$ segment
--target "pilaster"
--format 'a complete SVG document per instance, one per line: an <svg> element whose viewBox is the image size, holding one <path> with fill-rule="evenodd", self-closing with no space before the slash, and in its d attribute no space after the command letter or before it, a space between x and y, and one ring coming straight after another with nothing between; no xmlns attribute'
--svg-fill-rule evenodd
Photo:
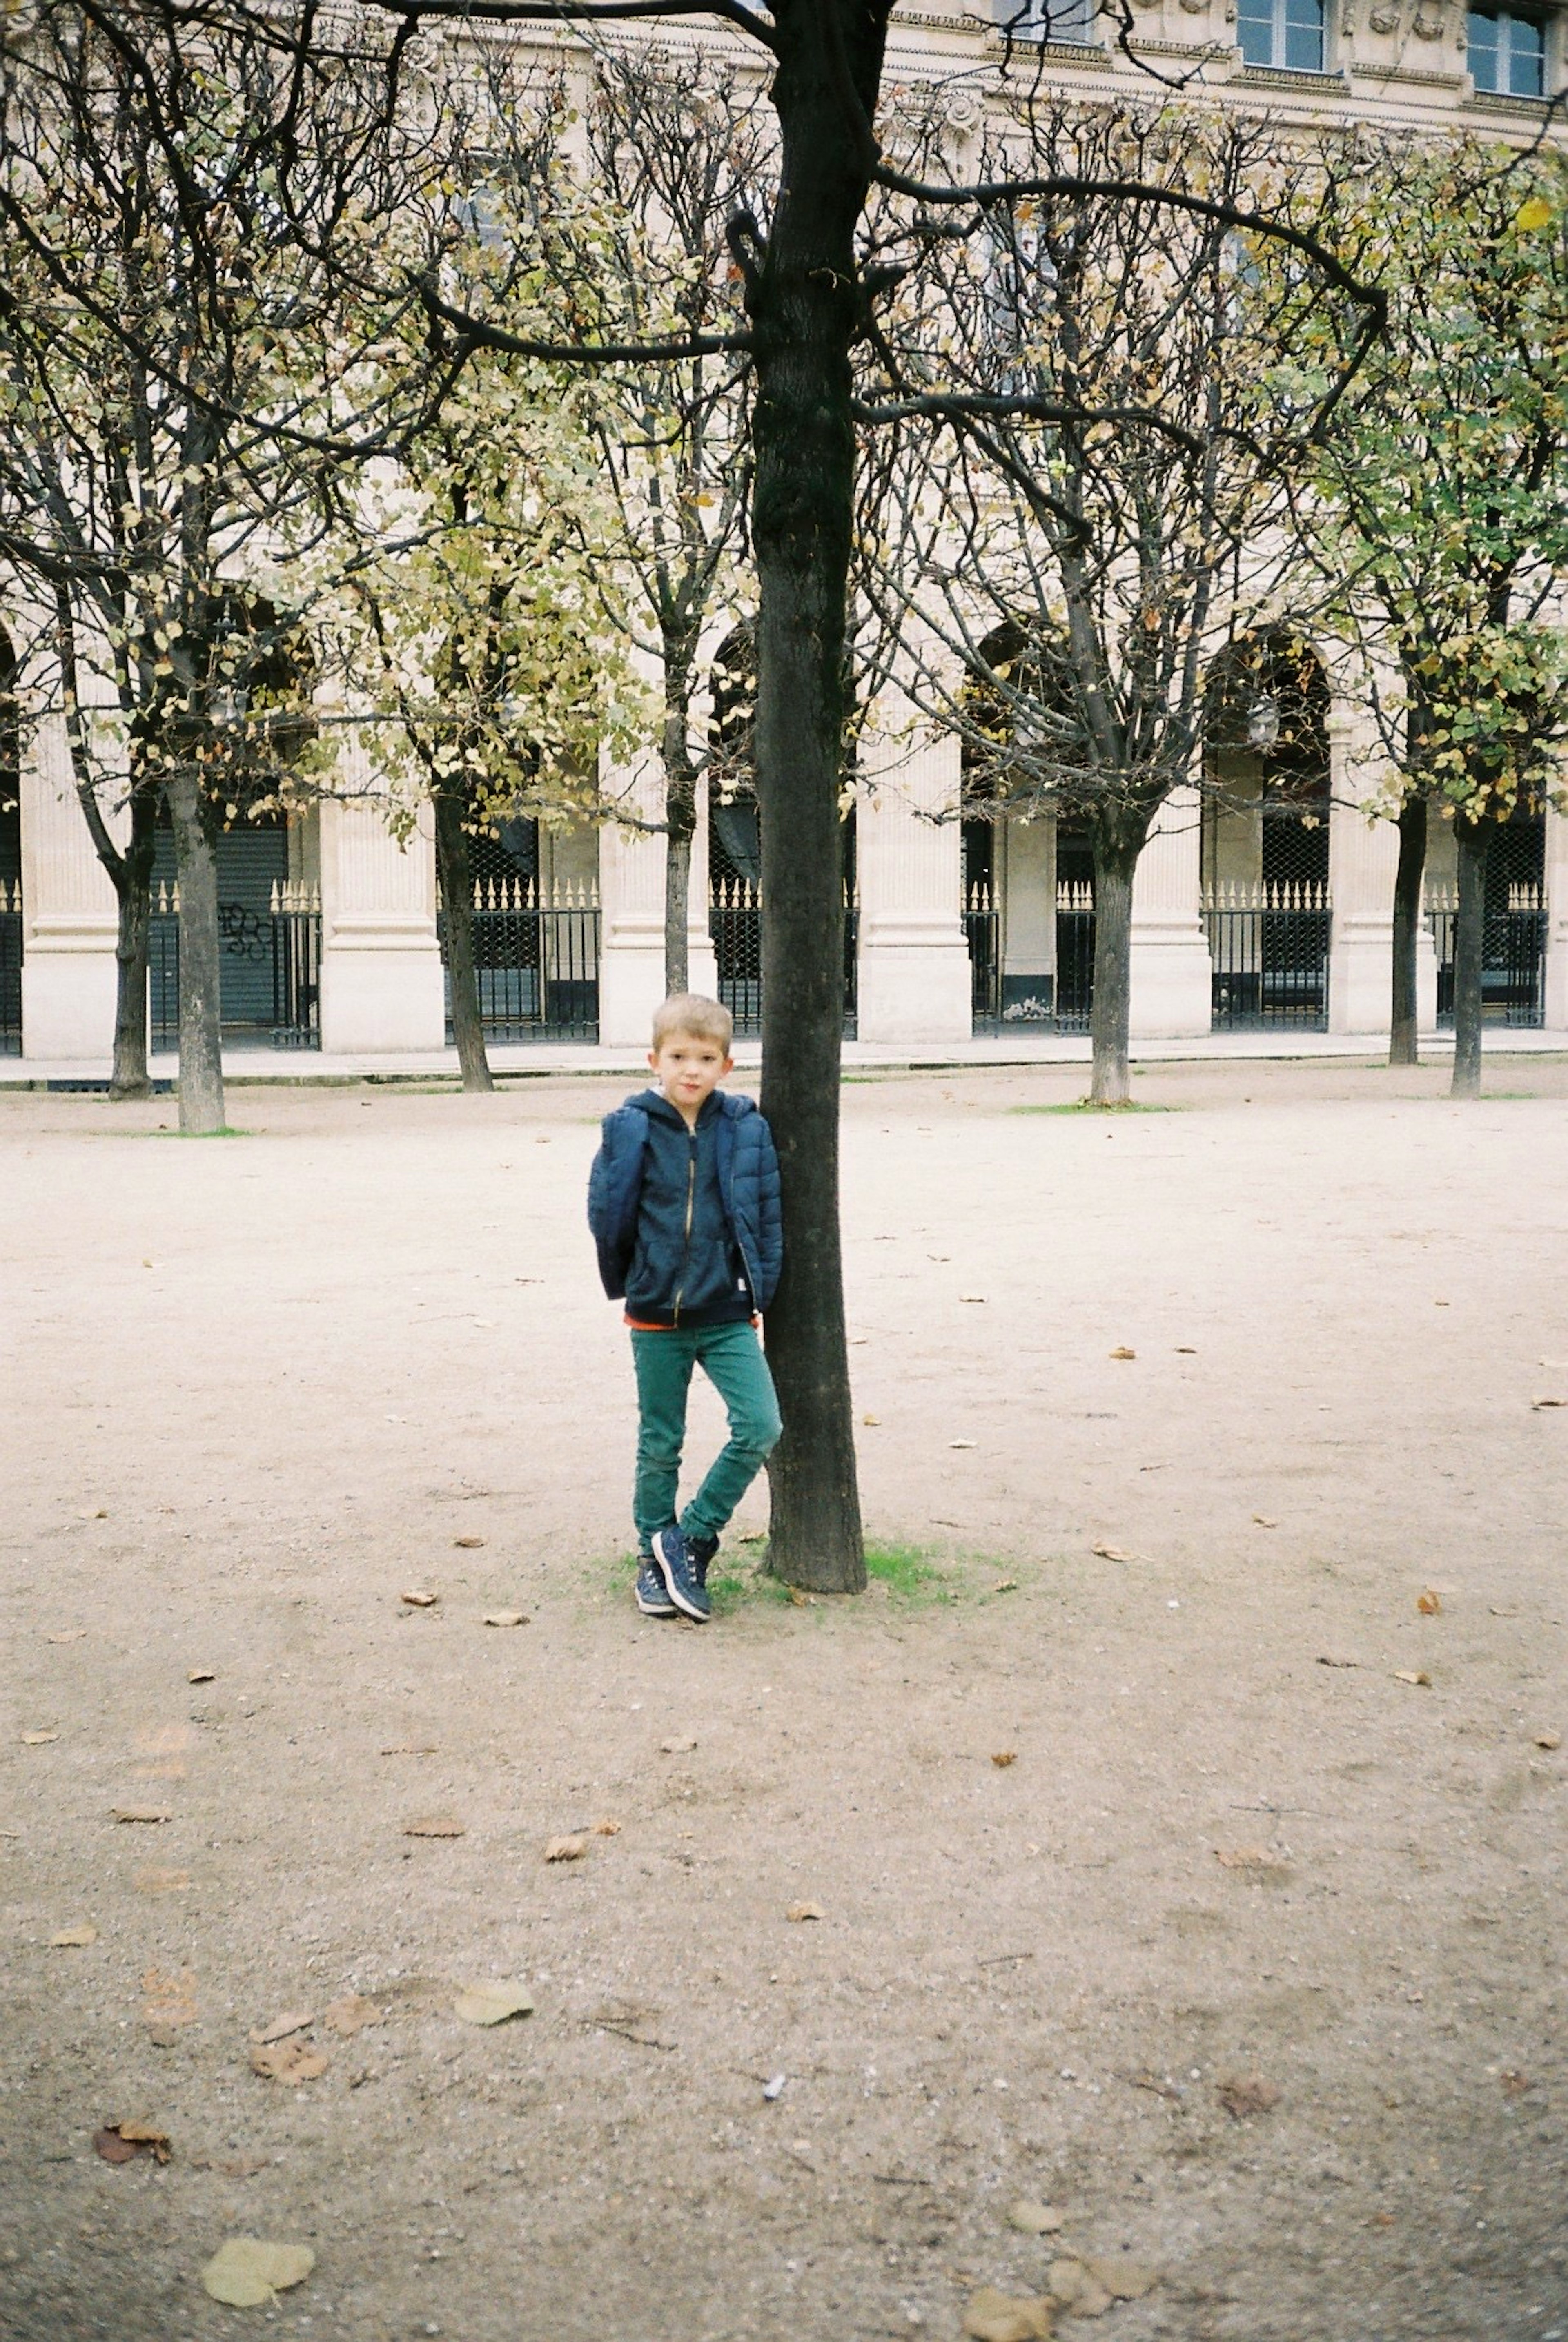
<svg viewBox="0 0 1568 2342"><path fill-rule="evenodd" d="M973 1026L969 955L961 918L961 835L957 813L961 776L961 748L957 736L918 731L909 736L867 734L864 762L866 779L857 806L857 859L860 906L857 1027L860 1039L887 1045L939 1044L970 1038Z"/></svg>
<svg viewBox="0 0 1568 2342"><path fill-rule="evenodd" d="M1330 824L1330 899L1332 909L1329 970L1328 1024L1331 1033L1386 1036L1391 1024L1394 885L1398 860L1398 831L1395 822L1348 799L1348 777L1358 718L1343 706L1335 708L1328 719L1332 792ZM1417 940L1418 1025L1423 1031L1433 1028L1436 1011L1436 971L1430 933L1423 921Z"/></svg>
<svg viewBox="0 0 1568 2342"><path fill-rule="evenodd" d="M328 1054L441 1051L445 1046L444 984L437 938L434 833L428 807L423 809L414 833L401 845L374 805L327 801L321 806L319 836L323 920L321 992L322 1048Z"/></svg>
<svg viewBox="0 0 1568 2342"><path fill-rule="evenodd" d="M107 1060L113 1049L116 989L117 906L113 886L97 857L74 787L64 726L56 716L42 719L25 741L20 770L21 845L24 927L22 985L24 1056L34 1060L70 1061Z"/></svg>
<svg viewBox="0 0 1568 2342"><path fill-rule="evenodd" d="M599 1034L603 1045L647 1046L654 1013L664 996L664 919L665 839L660 832L611 823L601 832L600 852L601 945L599 992ZM654 823L663 816L663 778L656 752L648 748L630 766L605 769L602 783L606 798L623 803L628 814ZM706 897L704 854L704 903Z"/></svg>
<svg viewBox="0 0 1568 2342"><path fill-rule="evenodd" d="M1212 961L1201 912L1202 820L1199 794L1193 787L1174 791L1162 806L1139 859L1134 878L1131 931L1130 1032L1134 1038L1171 1038L1208 1034L1213 1023Z"/></svg>
<svg viewBox="0 0 1568 2342"><path fill-rule="evenodd" d="M1568 1030L1568 816L1548 806L1545 816L1544 863L1544 891L1547 916L1544 974L1544 1025L1554 1033Z"/></svg>

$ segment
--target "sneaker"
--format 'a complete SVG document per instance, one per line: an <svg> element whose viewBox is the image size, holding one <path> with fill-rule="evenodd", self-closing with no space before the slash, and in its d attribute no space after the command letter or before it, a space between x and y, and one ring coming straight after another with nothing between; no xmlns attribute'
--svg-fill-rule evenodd
<svg viewBox="0 0 1568 2342"><path fill-rule="evenodd" d="M671 1617L678 1615L675 1606L667 1593L664 1580L650 1554L643 1554L640 1557L634 1592L637 1607L644 1615L656 1617Z"/></svg>
<svg viewBox="0 0 1568 2342"><path fill-rule="evenodd" d="M720 1541L717 1536L695 1536L686 1534L686 1543L693 1560L694 1573L698 1585L706 1590L708 1570L717 1554Z"/></svg>
<svg viewBox="0 0 1568 2342"><path fill-rule="evenodd" d="M654 1544L654 1562L674 1606L696 1623L705 1622L711 1615L711 1604L704 1586L701 1584L693 1553L678 1526L673 1523L656 1535Z"/></svg>

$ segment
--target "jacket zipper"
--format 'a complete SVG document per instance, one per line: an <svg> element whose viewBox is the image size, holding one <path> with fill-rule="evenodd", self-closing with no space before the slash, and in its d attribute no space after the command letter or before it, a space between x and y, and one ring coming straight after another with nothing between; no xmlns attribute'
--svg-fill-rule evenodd
<svg viewBox="0 0 1568 2342"><path fill-rule="evenodd" d="M684 1280L689 1262L689 1252L694 1208L694 1186L697 1144L696 1133L694 1129L689 1131L689 1147L688 1179L684 1223L682 1280L675 1292L673 1307L672 1326L678 1326L680 1307L684 1293Z"/></svg>

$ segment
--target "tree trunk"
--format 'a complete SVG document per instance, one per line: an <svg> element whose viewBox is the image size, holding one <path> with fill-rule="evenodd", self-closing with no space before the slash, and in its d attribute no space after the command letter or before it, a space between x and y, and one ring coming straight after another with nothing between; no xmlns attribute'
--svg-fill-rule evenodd
<svg viewBox="0 0 1568 2342"><path fill-rule="evenodd" d="M1428 800L1423 794L1407 796L1398 815L1399 846L1393 904L1391 1036L1389 1062L1391 1066L1416 1066L1419 1062L1417 961L1423 886L1427 844Z"/></svg>
<svg viewBox="0 0 1568 2342"><path fill-rule="evenodd" d="M1460 817L1455 822L1458 870L1458 896L1453 973L1454 1055L1451 1095L1457 1098L1478 1098L1481 1093L1483 934L1486 874L1493 825L1484 821L1473 824Z"/></svg>
<svg viewBox="0 0 1568 2342"><path fill-rule="evenodd" d="M443 906L443 924L454 1035L464 1091L489 1093L495 1088L485 1050L474 948L473 887L467 833L464 826L465 801L462 788L441 785L434 792L437 868Z"/></svg>
<svg viewBox="0 0 1568 2342"><path fill-rule="evenodd" d="M773 1462L770 1568L792 1584L825 1592L859 1592L865 1583L845 1338L838 1212L838 1104L844 1000L843 917L838 796L843 760L844 617L855 470L849 351L858 325L854 234L867 188L866 155L852 135L850 79L869 111L880 70L884 14L873 7L844 24L844 55L835 73L814 11L780 12L774 101L784 134L780 190L765 255L748 286L755 346L754 545L760 589L755 757L762 833L764 1058L762 1101L779 1145L785 1261L778 1296L767 1316L767 1348L785 1428Z"/></svg>
<svg viewBox="0 0 1568 2342"><path fill-rule="evenodd" d="M115 1101L150 1096L148 1070L147 987L151 906L151 882L155 846L155 802L150 791L134 787L131 797L131 836L117 866L109 870L117 896L116 1002L110 1097Z"/></svg>
<svg viewBox="0 0 1568 2342"><path fill-rule="evenodd" d="M187 1135L214 1135L225 1129L221 1046L220 947L215 846L204 817L199 784L194 772L185 772L168 781L166 790L173 823L179 897L179 1127Z"/></svg>
<svg viewBox="0 0 1568 2342"><path fill-rule="evenodd" d="M672 824L667 833L665 909L664 972L666 995L686 994L690 988L689 938L690 882L694 836L689 828L681 836Z"/></svg>
<svg viewBox="0 0 1568 2342"><path fill-rule="evenodd" d="M1091 1011L1092 1067L1090 1104L1102 1106L1117 1106L1130 1104L1130 970L1133 889L1140 845L1102 838L1096 834L1094 840L1094 954Z"/></svg>

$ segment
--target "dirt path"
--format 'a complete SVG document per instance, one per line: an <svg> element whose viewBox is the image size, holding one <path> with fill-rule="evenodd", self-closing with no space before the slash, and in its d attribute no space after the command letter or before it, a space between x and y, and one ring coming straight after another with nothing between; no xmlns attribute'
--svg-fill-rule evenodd
<svg viewBox="0 0 1568 2342"><path fill-rule="evenodd" d="M0 1098L7 1654L0 1797L5 2093L0 2100L0 2333L19 2342L173 2342L265 2329L358 2342L849 2342L957 2331L975 2287L1038 2293L1054 2257L1133 2252L1161 2282L1106 2316L1112 2342L1552 2342L1568 2335L1563 1887L1564 1526L1568 1400L1568 1066L1488 1066L1498 1097L1454 1110L1437 1077L1331 1066L1174 1067L1140 1084L1155 1112L1110 1121L1050 1111L1082 1086L1074 1071L858 1080L845 1090L849 1279L867 1519L890 1573L862 1603L796 1606L746 1581L754 1547L732 1539L724 1615L705 1631L639 1620L622 1560L632 1411L624 1334L594 1287L580 1201L598 1113L625 1085L538 1082L483 1101L385 1091L233 1093L244 1139L187 1144L157 1133L172 1111L41 1096ZM232 2234L308 2243L316 2268L270 2313L210 2303L198 2272ZM295 2085L251 2072L249 2034L300 2013L327 2069ZM525 1979L535 2013L487 2032L455 2019L453 1991L484 1977ZM92 2134L123 2117L167 2131L173 2160L104 2163ZM1007 2226L1016 2197L1061 2210L1055 2238ZM376 2021L344 2037L324 2013L353 1993ZM405 1836L422 1816L461 1821L461 1837ZM575 1831L582 1859L544 1864L546 1841Z"/></svg>

